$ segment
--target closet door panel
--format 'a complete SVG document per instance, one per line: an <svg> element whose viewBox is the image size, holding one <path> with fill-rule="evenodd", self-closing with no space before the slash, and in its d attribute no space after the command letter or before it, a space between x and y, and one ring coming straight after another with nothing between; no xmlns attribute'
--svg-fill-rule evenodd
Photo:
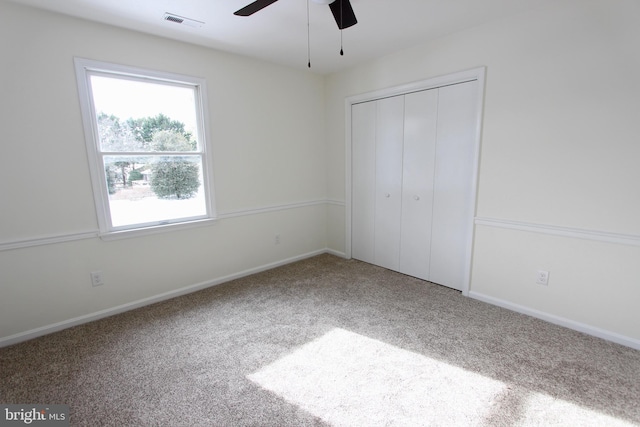
<svg viewBox="0 0 640 427"><path fill-rule="evenodd" d="M429 280L431 231L433 200L433 185L435 158L437 111L438 90L434 89L405 95L403 185L401 235L400 272L426 280Z"/></svg>
<svg viewBox="0 0 640 427"><path fill-rule="evenodd" d="M383 267L398 271L399 267L402 176L404 109L404 95L378 100L377 104L375 170L375 215L374 226L375 230L374 243L374 263Z"/></svg>
<svg viewBox="0 0 640 427"><path fill-rule="evenodd" d="M376 129L376 101L352 105L352 257L370 263L374 263L374 224L375 202L375 151Z"/></svg>
<svg viewBox="0 0 640 427"><path fill-rule="evenodd" d="M439 89L437 136L434 184L434 202L432 236L430 281L461 290L464 278L467 242L470 233L471 217L473 210L471 188L474 159L475 129L477 113L477 81L444 87Z"/></svg>

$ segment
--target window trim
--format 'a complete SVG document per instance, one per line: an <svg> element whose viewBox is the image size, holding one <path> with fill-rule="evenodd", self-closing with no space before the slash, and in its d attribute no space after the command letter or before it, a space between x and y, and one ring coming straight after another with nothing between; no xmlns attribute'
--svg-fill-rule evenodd
<svg viewBox="0 0 640 427"><path fill-rule="evenodd" d="M206 225L216 221L216 214L214 196L213 174L209 134L207 91L206 81L202 78L123 65L75 57L74 61L88 160L100 237L107 240L136 236ZM113 227L110 220L111 214L108 200L107 185L100 161L103 154L99 148L99 141L95 110L90 83L90 75L119 76L134 80L193 87L195 91L196 111L199 141L202 151L202 176L206 210L204 217L171 220L152 223Z"/></svg>

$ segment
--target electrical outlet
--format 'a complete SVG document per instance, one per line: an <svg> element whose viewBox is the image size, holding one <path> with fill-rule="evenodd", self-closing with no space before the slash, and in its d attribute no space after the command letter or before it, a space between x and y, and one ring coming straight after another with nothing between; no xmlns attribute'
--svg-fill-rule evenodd
<svg viewBox="0 0 640 427"><path fill-rule="evenodd" d="M536 283L542 285L548 285L549 275L549 271L539 270L537 270L536 277Z"/></svg>
<svg viewBox="0 0 640 427"><path fill-rule="evenodd" d="M102 271L94 271L90 273L91 277L92 286L95 287L99 286L104 285L103 275Z"/></svg>
<svg viewBox="0 0 640 427"><path fill-rule="evenodd" d="M277 245L280 244L281 240L280 238L280 234L276 234L274 239L274 243Z"/></svg>

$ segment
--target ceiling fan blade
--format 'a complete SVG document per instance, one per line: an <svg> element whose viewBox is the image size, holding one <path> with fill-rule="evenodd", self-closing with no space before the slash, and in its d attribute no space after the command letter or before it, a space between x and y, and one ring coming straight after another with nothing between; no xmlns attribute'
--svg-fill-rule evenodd
<svg viewBox="0 0 640 427"><path fill-rule="evenodd" d="M249 16L276 2L277 0L257 0L233 13L234 15L241 16Z"/></svg>
<svg viewBox="0 0 640 427"><path fill-rule="evenodd" d="M337 24L339 29L342 29L350 27L356 24L357 20L349 0L336 0L329 4L329 5Z"/></svg>

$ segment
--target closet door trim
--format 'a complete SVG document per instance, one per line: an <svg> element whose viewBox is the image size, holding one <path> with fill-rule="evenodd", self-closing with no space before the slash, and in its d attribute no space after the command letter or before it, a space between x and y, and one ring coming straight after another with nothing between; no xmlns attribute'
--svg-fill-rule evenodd
<svg viewBox="0 0 640 427"><path fill-rule="evenodd" d="M477 194L480 148L484 99L484 91L486 66L473 69L383 89L352 96L345 99L345 230L345 256L350 259L352 255L352 113L352 105L385 98L472 81L477 81L478 94L477 98L473 159L474 157L471 187L472 201L471 199L472 213L468 219L470 231L466 243L464 280L462 288L462 294L468 297L470 281L473 242L475 231L475 219L477 204Z"/></svg>

